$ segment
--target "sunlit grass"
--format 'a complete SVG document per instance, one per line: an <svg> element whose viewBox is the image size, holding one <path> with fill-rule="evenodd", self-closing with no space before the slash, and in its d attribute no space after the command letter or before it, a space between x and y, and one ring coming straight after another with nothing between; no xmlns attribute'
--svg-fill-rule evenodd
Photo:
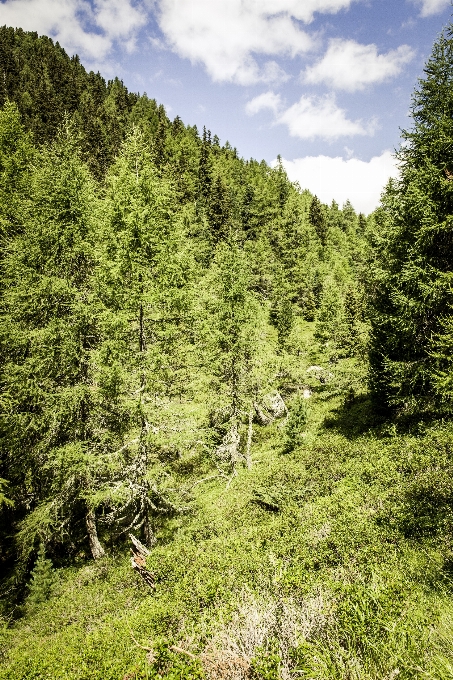
<svg viewBox="0 0 453 680"><path fill-rule="evenodd" d="M133 575L126 550L96 563L60 570L60 581L51 599L2 631L3 668L0 679L39 679L195 678L206 672L208 678L293 678L369 680L453 677L453 611L450 582L452 556L450 544L449 477L452 471L447 447L453 431L446 425L431 428L423 435L403 434L373 421L366 398L362 366L349 358L330 364L316 348L310 349L311 323L303 326L299 353L285 360L292 380L313 391L308 403L308 421L303 443L291 453L283 456L284 420L265 427L254 426L251 470L240 467L232 479L210 478L187 492L188 511L162 523L148 565L156 579L156 590L150 591ZM216 473L203 453L189 449L178 463L180 478L189 481ZM332 375L324 384L305 371L316 360ZM255 499L265 497L274 499L268 507ZM196 659L170 648L174 645L191 653ZM196 404L185 410L196 420ZM153 649L153 658L139 645Z"/></svg>

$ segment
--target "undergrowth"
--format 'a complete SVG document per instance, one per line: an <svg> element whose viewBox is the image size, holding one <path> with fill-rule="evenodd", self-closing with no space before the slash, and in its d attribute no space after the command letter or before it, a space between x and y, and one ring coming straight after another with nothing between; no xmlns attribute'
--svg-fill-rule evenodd
<svg viewBox="0 0 453 680"><path fill-rule="evenodd" d="M126 551L75 567L57 569L49 599L35 597L31 607L25 602L18 616L4 617L0 640L1 680L108 680L129 679L288 680L292 678L367 680L453 679L453 603L451 592L453 565L453 465L451 456L453 425L440 422L402 432L398 425L376 421L366 397L363 366L351 358L325 366L330 378L323 383L306 371L313 357L307 352L296 359L299 381L311 394L304 404L300 395L281 386L289 407L297 404L296 415L264 427L254 426L251 468L241 467L229 482L206 467L207 480L188 490L188 512L169 518L158 530L158 541L146 564L155 576L155 590L148 589L131 570ZM190 459L177 461L182 471L196 479L197 467Z"/></svg>

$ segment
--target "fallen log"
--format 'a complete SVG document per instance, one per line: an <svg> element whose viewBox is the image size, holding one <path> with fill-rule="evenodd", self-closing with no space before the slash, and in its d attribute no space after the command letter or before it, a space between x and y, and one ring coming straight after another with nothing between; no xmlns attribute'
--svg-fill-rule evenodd
<svg viewBox="0 0 453 680"><path fill-rule="evenodd" d="M144 558L148 557L151 553L151 551L138 540L133 534L129 533L129 537L137 553L143 557Z"/></svg>
<svg viewBox="0 0 453 680"><path fill-rule="evenodd" d="M145 547L136 537L131 534L128 534L133 544L134 548L131 548L132 555L131 560L131 565L134 571L136 571L149 587L154 588L155 586L155 582L154 575L146 568L146 559L150 554L150 550Z"/></svg>

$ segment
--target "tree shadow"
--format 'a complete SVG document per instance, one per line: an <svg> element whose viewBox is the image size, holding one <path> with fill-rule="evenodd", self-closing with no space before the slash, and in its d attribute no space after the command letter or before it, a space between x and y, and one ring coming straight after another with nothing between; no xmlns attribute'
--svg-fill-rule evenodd
<svg viewBox="0 0 453 680"><path fill-rule="evenodd" d="M368 393L355 394L352 389L345 397L342 404L338 407L332 410L326 416L323 422L324 429L332 429L349 439L354 439L369 434L376 438L383 438L408 435L422 436L424 431L441 421L438 413L431 411L407 413L393 411L389 409L380 408Z"/></svg>
<svg viewBox="0 0 453 680"><path fill-rule="evenodd" d="M356 395L351 393L346 396L341 406L331 411L325 418L323 422L324 429L334 430L348 439L355 439L362 436L367 433L373 434L373 436L384 436L383 427L387 421L383 414L376 411L369 395L365 394Z"/></svg>

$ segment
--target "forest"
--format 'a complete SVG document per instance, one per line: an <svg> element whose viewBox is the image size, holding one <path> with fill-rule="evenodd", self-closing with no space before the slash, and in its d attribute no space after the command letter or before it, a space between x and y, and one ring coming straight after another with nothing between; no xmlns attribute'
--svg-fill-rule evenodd
<svg viewBox="0 0 453 680"><path fill-rule="evenodd" d="M211 132L168 117L164 107L145 94L130 93L119 78L106 82L45 36L0 26L0 634L0 680L402 680L453 679L453 32L449 25L438 38L411 100L411 128L402 132L398 179L389 180L375 213L357 214L350 202L327 205L287 177L283 165L242 158L237 149Z"/></svg>

